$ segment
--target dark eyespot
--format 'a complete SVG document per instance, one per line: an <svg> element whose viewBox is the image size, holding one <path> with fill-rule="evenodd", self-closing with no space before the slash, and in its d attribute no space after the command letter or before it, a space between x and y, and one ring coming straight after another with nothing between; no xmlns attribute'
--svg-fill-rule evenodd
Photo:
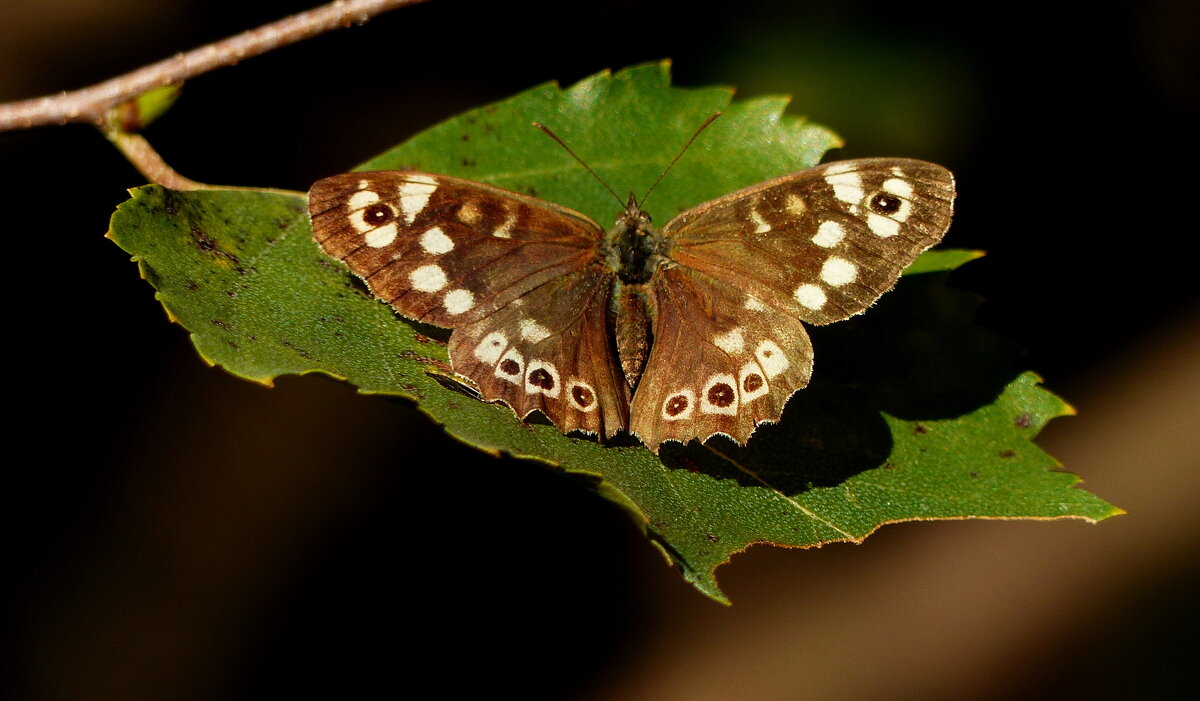
<svg viewBox="0 0 1200 701"><path fill-rule="evenodd" d="M896 213L901 207L902 202L900 198L885 192L879 192L872 197L869 204L870 208L877 213L886 215Z"/></svg>
<svg viewBox="0 0 1200 701"><path fill-rule="evenodd" d="M501 371L505 374L511 376L515 376L520 372L521 368L519 363L512 359L509 358L502 361L499 366Z"/></svg>
<svg viewBox="0 0 1200 701"><path fill-rule="evenodd" d="M669 399L666 405L665 410L668 415L673 417L678 416L688 409L689 403L689 398L685 395L675 395Z"/></svg>
<svg viewBox="0 0 1200 701"><path fill-rule="evenodd" d="M543 368L537 368L530 373L529 378L529 383L534 386L542 388L546 390L553 390L555 383L553 376Z"/></svg>
<svg viewBox="0 0 1200 701"><path fill-rule="evenodd" d="M756 373L751 373L746 376L743 381L743 390L747 393L753 393L762 387L764 383L763 377Z"/></svg>
<svg viewBox="0 0 1200 701"><path fill-rule="evenodd" d="M594 396L592 392L585 387L577 385L572 390L572 396L577 404L582 407L589 407L594 401Z"/></svg>
<svg viewBox="0 0 1200 701"><path fill-rule="evenodd" d="M381 203L375 203L366 208L363 212L362 217L364 223L376 227L381 226L389 222L395 218L395 214L389 205Z"/></svg>
<svg viewBox="0 0 1200 701"><path fill-rule="evenodd" d="M719 383L712 386L708 391L707 397L709 402L713 405L719 407L727 407L733 404L736 398L734 388L727 384L723 383Z"/></svg>

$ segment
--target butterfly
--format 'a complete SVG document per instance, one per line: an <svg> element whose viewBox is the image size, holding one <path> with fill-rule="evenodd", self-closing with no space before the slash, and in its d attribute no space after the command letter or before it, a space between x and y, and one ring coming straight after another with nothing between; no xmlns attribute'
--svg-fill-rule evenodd
<svg viewBox="0 0 1200 701"><path fill-rule="evenodd" d="M609 232L579 212L527 195L460 178L415 171L345 172L316 182L307 196L314 237L321 249L365 281L371 293L408 319L452 329L448 348L453 370L473 382L484 400L504 402L522 419L539 410L564 433L580 431L609 438L628 430L656 454L664 441L703 441L719 433L744 445L759 424L778 421L789 398L810 382L814 351L804 324L826 325L863 312L895 284L901 272L923 251L940 241L949 226L955 193L953 175L941 166L912 159L877 158L831 162L754 185L685 210L657 229L632 195Z"/></svg>

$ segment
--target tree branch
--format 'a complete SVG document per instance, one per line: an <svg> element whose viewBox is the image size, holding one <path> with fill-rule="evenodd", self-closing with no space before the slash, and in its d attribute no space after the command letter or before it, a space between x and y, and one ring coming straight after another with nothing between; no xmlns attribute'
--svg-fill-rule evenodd
<svg viewBox="0 0 1200 701"><path fill-rule="evenodd" d="M235 64L244 59L339 28L363 23L378 14L426 0L336 0L328 4L172 57L86 88L53 95L0 105L0 132L46 125L79 122L102 125L108 110L157 87L182 81L218 68Z"/></svg>

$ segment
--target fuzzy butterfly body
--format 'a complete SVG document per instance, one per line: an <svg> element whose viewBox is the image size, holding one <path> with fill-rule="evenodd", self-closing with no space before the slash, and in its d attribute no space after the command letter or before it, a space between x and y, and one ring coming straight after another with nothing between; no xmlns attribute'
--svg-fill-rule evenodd
<svg viewBox="0 0 1200 701"><path fill-rule="evenodd" d="M678 214L658 232L633 199L609 233L579 212L518 193L454 177L407 171L347 173L320 180L308 192L315 239L326 254L342 260L375 294L406 318L453 329L448 348L454 370L473 381L486 401L502 401L523 417L540 410L563 432L583 431L608 437L626 429L656 452L664 441L684 442L724 434L743 444L760 423L778 421L789 396L809 383L814 353L803 323L828 324L862 312L894 285L903 269L944 235L952 214L955 182L941 166L909 159L864 159L825 164L740 190Z"/></svg>

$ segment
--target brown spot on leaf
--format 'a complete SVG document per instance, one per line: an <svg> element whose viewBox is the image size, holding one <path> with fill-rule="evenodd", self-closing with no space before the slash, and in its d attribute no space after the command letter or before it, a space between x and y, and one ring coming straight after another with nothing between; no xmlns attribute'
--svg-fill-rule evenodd
<svg viewBox="0 0 1200 701"><path fill-rule="evenodd" d="M1015 450L1009 449L1000 451L997 455L1001 458L1013 458L1016 454Z"/></svg>
<svg viewBox="0 0 1200 701"><path fill-rule="evenodd" d="M204 231L197 227L192 227L190 231L196 246L199 251L207 253L219 252L215 242Z"/></svg>
<svg viewBox="0 0 1200 701"><path fill-rule="evenodd" d="M922 424L916 424L914 427L914 433L921 435L928 434L929 432L929 428Z"/></svg>
<svg viewBox="0 0 1200 701"><path fill-rule="evenodd" d="M1033 422L1032 416L1028 412L1024 412L1016 417L1014 420L1014 425L1020 428L1032 428Z"/></svg>

